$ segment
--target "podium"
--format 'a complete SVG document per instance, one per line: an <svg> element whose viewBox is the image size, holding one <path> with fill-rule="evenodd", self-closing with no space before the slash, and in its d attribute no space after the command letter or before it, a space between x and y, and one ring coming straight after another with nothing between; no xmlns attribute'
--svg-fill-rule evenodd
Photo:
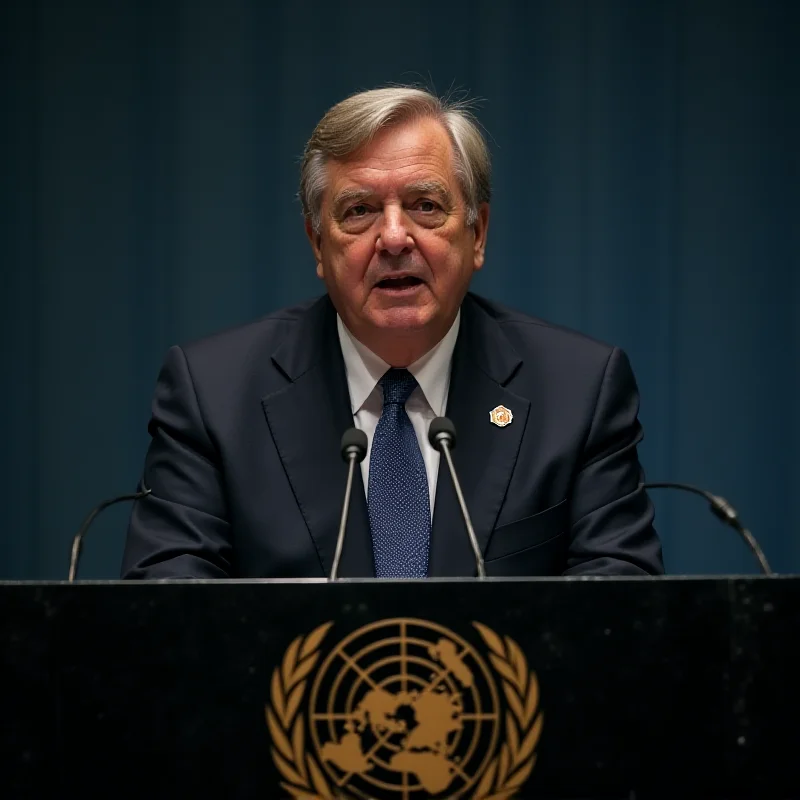
<svg viewBox="0 0 800 800"><path fill-rule="evenodd" d="M76 796L171 798L471 798L800 798L800 579L791 577L668 578L364 580L2 583L2 795L9 798Z"/></svg>

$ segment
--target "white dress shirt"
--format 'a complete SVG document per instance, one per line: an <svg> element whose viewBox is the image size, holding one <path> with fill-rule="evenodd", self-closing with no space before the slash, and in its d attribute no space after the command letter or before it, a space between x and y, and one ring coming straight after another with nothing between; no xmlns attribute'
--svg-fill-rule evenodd
<svg viewBox="0 0 800 800"><path fill-rule="evenodd" d="M445 336L434 348L407 368L419 383L406 402L405 408L417 436L425 466L428 483L431 517L433 513L440 455L428 442L428 427L435 417L444 415L449 391L452 356L460 324L460 310L453 324ZM366 494L369 486L369 466L373 436L383 409L383 396L379 381L390 366L354 337L337 315L337 328L344 361L355 426L367 435L368 443L367 457L361 462L362 477Z"/></svg>

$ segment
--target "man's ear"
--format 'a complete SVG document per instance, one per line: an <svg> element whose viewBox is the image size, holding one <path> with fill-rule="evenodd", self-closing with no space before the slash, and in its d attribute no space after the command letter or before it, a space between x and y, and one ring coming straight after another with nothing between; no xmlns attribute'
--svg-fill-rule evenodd
<svg viewBox="0 0 800 800"><path fill-rule="evenodd" d="M477 271L483 266L485 255L485 251L489 225L490 209L488 203L483 203L479 206L477 218L473 226L475 239L474 240L474 270Z"/></svg>
<svg viewBox="0 0 800 800"><path fill-rule="evenodd" d="M305 223L305 231L310 243L316 264L316 273L319 278L324 278L321 248L321 234L315 231L310 218L306 216Z"/></svg>

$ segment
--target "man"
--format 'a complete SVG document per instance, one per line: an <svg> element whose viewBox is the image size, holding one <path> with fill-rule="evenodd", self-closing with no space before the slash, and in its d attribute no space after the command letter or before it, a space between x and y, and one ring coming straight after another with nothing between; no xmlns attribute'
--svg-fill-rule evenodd
<svg viewBox="0 0 800 800"><path fill-rule="evenodd" d="M456 464L489 575L659 574L663 571L660 546L652 526L653 508L644 490L636 446L641 438L636 384L626 357L619 350L499 306L467 292L472 274L483 266L489 221L490 165L486 144L468 111L414 88L387 88L357 94L336 105L322 118L305 149L300 188L308 236L327 294L314 302L270 315L260 321L169 352L155 394L143 483L153 492L133 508L122 575L133 578L316 577L330 573L347 470L338 452L341 434L353 424L366 432L370 447L357 476L340 570L342 576L414 577L475 575L475 564L450 479L426 436L431 419L446 414L457 427Z"/></svg>

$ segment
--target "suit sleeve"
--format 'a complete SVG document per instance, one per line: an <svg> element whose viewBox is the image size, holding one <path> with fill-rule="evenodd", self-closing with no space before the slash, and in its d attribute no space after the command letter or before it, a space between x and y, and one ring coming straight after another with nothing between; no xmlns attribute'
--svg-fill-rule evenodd
<svg viewBox="0 0 800 800"><path fill-rule="evenodd" d="M231 576L231 544L220 456L206 428L185 354L181 348L173 346L168 353L158 379L149 426L151 441L146 457L142 482L152 493L135 504L130 520L121 573L123 578L157 579L162 578L225 578Z"/></svg>
<svg viewBox="0 0 800 800"><path fill-rule="evenodd" d="M636 448L644 436L638 418L639 394L628 358L616 347L610 355L601 384L592 421L571 495L571 538L565 575L656 575L664 572L660 542L653 527L654 509L643 487L644 479Z"/></svg>

